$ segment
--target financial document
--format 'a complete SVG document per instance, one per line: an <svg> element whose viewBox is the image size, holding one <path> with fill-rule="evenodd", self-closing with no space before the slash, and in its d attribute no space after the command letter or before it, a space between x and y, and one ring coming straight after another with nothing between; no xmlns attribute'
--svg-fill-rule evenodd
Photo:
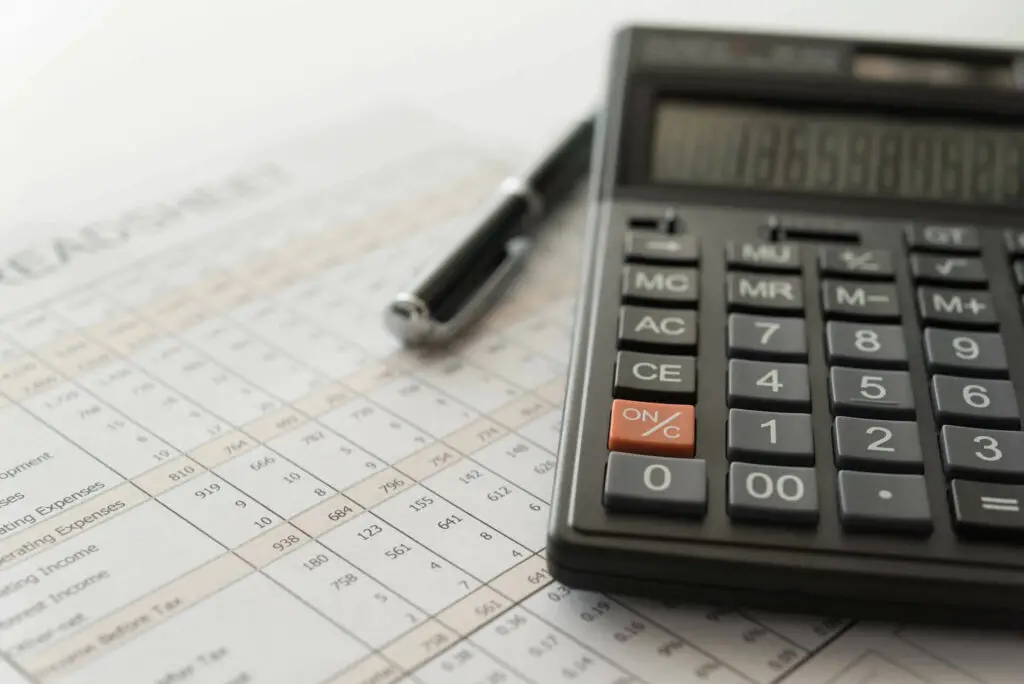
<svg viewBox="0 0 1024 684"><path fill-rule="evenodd" d="M506 171L504 164L435 122L403 111L329 131L152 185L138 183L89 204L58 206L35 224L4 227L12 248L0 256L0 624L0 683L5 684L479 684L583 682L590 684L720 684L1013 683L1024 681L1024 644L1019 633L859 624L834 616L783 615L580 592L553 581L545 567L544 550L583 220L581 201L556 217L510 297L470 335L444 354L403 351L381 327L381 310L392 294L461 234Z"/></svg>

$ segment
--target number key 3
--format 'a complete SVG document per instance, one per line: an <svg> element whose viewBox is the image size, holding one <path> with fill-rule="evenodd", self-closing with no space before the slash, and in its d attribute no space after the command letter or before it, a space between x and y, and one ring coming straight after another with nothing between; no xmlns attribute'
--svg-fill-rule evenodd
<svg viewBox="0 0 1024 684"><path fill-rule="evenodd" d="M1021 481L1024 477L1024 432L971 428L955 426L944 426L941 432L941 444L944 466L951 477L966 477L999 481Z"/></svg>

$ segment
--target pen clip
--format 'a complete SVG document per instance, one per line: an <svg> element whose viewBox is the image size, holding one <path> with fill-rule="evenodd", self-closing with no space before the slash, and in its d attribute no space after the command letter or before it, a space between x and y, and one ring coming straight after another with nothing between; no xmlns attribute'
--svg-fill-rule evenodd
<svg viewBox="0 0 1024 684"><path fill-rule="evenodd" d="M420 298L408 293L400 293L391 307L386 321L389 327L404 340L413 343L443 343L454 337L489 310L508 288L508 286L524 266L533 243L531 237L519 236L505 242L505 256L497 267L463 303L457 312L444 322L436 320L426 304Z"/></svg>

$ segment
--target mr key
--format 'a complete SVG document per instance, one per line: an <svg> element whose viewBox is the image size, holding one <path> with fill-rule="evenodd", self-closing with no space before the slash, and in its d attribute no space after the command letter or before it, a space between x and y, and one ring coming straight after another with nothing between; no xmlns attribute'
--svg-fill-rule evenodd
<svg viewBox="0 0 1024 684"><path fill-rule="evenodd" d="M869 87L846 76L820 79L822 105L835 96L829 117L793 98L784 74L709 73L661 62L647 71L644 59L668 59L667 34L624 33L610 87L608 128L597 158L598 190L579 306L547 554L555 578L578 587L882 618L1024 623L1024 442L1019 401L1024 390L1024 228L1016 222L1024 197L1014 194L1020 171L1005 150L1024 150L1024 131L952 127L942 135L914 119L938 99L970 116L971 107L1024 113L1024 96L903 87L902 118L890 116L895 89ZM877 103L876 117L844 110L850 102ZM773 108L736 101L757 82L757 102L775 101ZM990 153L996 166L976 177ZM1006 185L988 183L1002 172Z"/></svg>

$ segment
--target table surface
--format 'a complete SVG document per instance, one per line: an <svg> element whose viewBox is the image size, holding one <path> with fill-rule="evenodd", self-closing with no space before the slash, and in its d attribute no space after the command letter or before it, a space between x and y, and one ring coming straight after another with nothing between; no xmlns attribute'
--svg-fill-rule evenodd
<svg viewBox="0 0 1024 684"><path fill-rule="evenodd" d="M1024 9L1019 0L944 0L941 4L919 0L861 0L855 3L823 3L817 0L717 0L711 3L688 0L519 0L513 6L467 0L398 1L254 0L6 0L0 37L0 145L5 177L0 187L0 216L4 225L44 212L58 198L77 198L116 189L116 179L150 176L200 156L281 138L306 127L341 120L371 106L398 102L425 109L516 157L529 158L554 133L597 101L602 87L609 37L616 26L635 21L660 21L698 26L797 31L1024 46Z"/></svg>

